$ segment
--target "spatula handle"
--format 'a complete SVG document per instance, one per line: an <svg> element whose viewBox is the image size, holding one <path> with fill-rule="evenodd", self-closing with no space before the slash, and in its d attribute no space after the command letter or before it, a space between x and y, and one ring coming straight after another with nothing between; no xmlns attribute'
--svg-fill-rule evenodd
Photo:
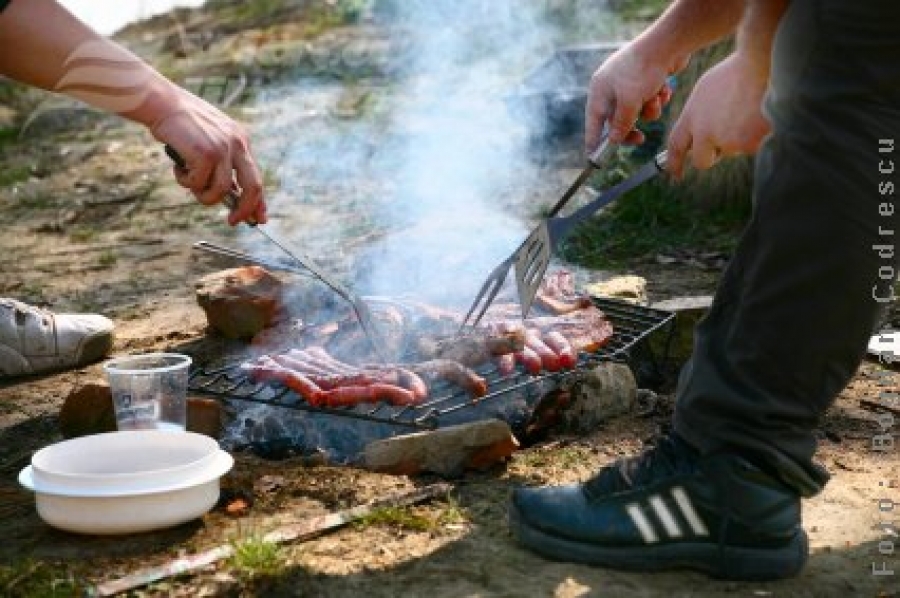
<svg viewBox="0 0 900 598"><path fill-rule="evenodd" d="M547 222L552 229L554 247L578 224L586 219L621 196L664 171L667 158L667 151L662 151L650 161L639 168L631 176L599 194L595 199L582 206L566 217L560 217Z"/></svg>

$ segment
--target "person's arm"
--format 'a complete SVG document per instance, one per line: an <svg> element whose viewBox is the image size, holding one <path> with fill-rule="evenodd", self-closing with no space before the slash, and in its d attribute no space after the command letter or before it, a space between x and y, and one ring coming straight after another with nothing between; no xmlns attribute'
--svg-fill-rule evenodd
<svg viewBox="0 0 900 598"><path fill-rule="evenodd" d="M747 9L739 28L735 52L706 73L697 83L670 135L668 147L668 169L676 178L681 176L688 151L692 165L699 169L709 168L722 157L754 153L771 128L762 111L762 103L768 84L774 35L789 0L748 0Z"/></svg>
<svg viewBox="0 0 900 598"><path fill-rule="evenodd" d="M638 143L642 138L633 126L640 115L650 121L659 118L664 104L668 102L671 94L665 82L668 76L682 70L687 64L692 53L733 33L741 20L746 0L676 0L650 27L601 65L591 79L586 114L585 145L589 152L599 144L603 125L608 121L610 125L610 140L616 143Z"/></svg>
<svg viewBox="0 0 900 598"><path fill-rule="evenodd" d="M250 219L265 221L262 178L250 152L247 135L239 124L208 103L174 84L125 48L97 34L52 0L12 0L0 14L0 73L27 84L69 95L101 109L115 113L146 126L157 140L172 146L184 159L186 169L174 168L178 183L190 189L202 204L218 203L230 189L235 178L242 191L238 209L228 217L231 224Z"/></svg>

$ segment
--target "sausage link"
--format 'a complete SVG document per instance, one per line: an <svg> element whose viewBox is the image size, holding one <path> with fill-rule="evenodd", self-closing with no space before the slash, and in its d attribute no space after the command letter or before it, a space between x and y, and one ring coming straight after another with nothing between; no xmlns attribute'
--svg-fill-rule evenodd
<svg viewBox="0 0 900 598"><path fill-rule="evenodd" d="M515 354L516 361L522 364L527 372L532 375L537 375L541 373L542 369L542 362L540 356L533 350L530 347L526 346L522 351Z"/></svg>
<svg viewBox="0 0 900 598"><path fill-rule="evenodd" d="M526 346L534 351L540 358L543 369L553 373L560 370L560 363L559 356L549 347L544 342L541 338L539 333L533 329L529 329L526 333Z"/></svg>
<svg viewBox="0 0 900 598"><path fill-rule="evenodd" d="M543 335L543 339L547 346L551 349L558 355L560 366L566 369L571 369L575 367L577 363L577 354L574 348L567 338L562 333L552 330L547 332Z"/></svg>
<svg viewBox="0 0 900 598"><path fill-rule="evenodd" d="M509 376L515 372L516 358L515 354L512 353L499 356L495 360L497 368L500 374L504 376Z"/></svg>

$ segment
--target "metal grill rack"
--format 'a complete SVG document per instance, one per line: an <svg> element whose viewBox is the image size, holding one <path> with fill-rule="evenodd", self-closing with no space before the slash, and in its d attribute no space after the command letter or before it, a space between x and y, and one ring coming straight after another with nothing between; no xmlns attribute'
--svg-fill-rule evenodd
<svg viewBox="0 0 900 598"><path fill-rule="evenodd" d="M627 362L632 349L654 332L664 331L666 351L674 329L674 313L603 298L594 298L594 302L606 315L613 325L614 334L610 342L595 353L580 355L577 369L534 376L529 375L518 365L515 374L502 376L493 365L486 365L476 370L488 381L489 393L475 402L464 390L444 382L431 384L429 400L419 405L398 407L383 403L336 408L311 406L294 392L282 386L250 381L236 364L214 369L195 369L189 376L189 387L192 392L227 400L234 400L265 404L270 406L365 420L416 429L435 429L452 414L478 404L504 397L514 392L549 392L579 369L585 369L604 361Z"/></svg>

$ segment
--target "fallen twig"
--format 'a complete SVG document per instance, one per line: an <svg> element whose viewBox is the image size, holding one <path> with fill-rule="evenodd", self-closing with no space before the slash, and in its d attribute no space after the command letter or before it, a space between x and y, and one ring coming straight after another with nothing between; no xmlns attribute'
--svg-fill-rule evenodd
<svg viewBox="0 0 900 598"><path fill-rule="evenodd" d="M344 526L371 513L375 509L387 506L401 507L419 503L448 493L451 487L449 484L440 483L423 487L405 494L397 495L366 505L362 505L330 514L311 517L295 523L285 525L264 535L262 539L267 542L278 543L300 540L307 540ZM218 546L197 554L173 560L163 565L140 570L121 578L99 584L88 590L87 595L101 597L111 596L164 579L194 572L204 568L216 562L231 557L235 548L230 544Z"/></svg>

